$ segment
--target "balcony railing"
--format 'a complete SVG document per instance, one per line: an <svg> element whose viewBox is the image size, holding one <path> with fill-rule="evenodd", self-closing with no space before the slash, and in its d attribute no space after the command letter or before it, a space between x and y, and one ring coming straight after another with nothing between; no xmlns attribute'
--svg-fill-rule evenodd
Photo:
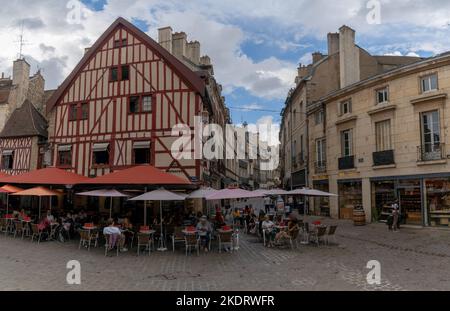
<svg viewBox="0 0 450 311"><path fill-rule="evenodd" d="M345 157L339 158L339 170L344 170L351 169L355 168L354 161L354 156L349 156Z"/></svg>
<svg viewBox="0 0 450 311"><path fill-rule="evenodd" d="M373 165L375 166L379 166L390 165L395 164L394 154L394 150L384 150L386 151L374 152L373 155Z"/></svg>
<svg viewBox="0 0 450 311"><path fill-rule="evenodd" d="M317 174L326 173L327 169L327 165L326 161L317 161L319 162L315 162L315 173Z"/></svg>
<svg viewBox="0 0 450 311"><path fill-rule="evenodd" d="M421 162L440 160L442 160L446 158L445 144L424 144L426 145L418 146L418 161Z"/></svg>

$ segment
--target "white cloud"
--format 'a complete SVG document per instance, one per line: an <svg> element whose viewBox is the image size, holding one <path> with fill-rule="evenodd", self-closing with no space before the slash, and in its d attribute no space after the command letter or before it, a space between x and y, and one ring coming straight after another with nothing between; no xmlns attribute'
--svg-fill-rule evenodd
<svg viewBox="0 0 450 311"><path fill-rule="evenodd" d="M155 38L157 27L172 25L175 31L186 31L190 39L201 41L203 52L210 55L215 65L216 76L228 94L237 88L243 88L255 96L267 99L283 99L293 83L298 64L272 57L256 61L242 52L241 45L250 38L264 43L272 39L274 48L292 51L310 46L310 42L304 42L303 38L308 35L324 41L326 33L336 31L343 23L357 29L358 38L374 38L379 54L402 52L408 55L416 55L421 51L440 53L450 48L450 38L448 34L450 19L450 1L430 0L426 2L407 0L382 0L382 25L369 25L366 21L366 0L326 1L286 0L282 1L264 0L229 0L225 1L205 0L190 1L172 0L109 0L101 12L91 12L81 25L71 25L66 22L68 1L52 0L29 1L23 0L2 3L1 17L3 28L0 39L4 43L0 52L0 68L4 71L9 71L13 60L17 57L18 49L17 41L22 19L25 30L25 38L28 42L23 52L34 62L34 71L38 65L44 70L48 87L56 87L82 57L85 47L90 46L119 15L130 20L136 18L145 21L150 27L149 34ZM244 26L253 22L262 26L257 33L263 33L270 30L274 33L279 33L279 38L270 39L274 36L257 36ZM299 56L302 63L309 63L312 57L308 54ZM396 44L384 42L394 36Z"/></svg>

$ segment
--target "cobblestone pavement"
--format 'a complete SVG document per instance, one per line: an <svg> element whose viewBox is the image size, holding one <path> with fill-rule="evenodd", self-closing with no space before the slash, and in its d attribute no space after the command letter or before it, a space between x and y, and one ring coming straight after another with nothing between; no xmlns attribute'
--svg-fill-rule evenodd
<svg viewBox="0 0 450 311"><path fill-rule="evenodd" d="M404 228L398 233L388 232L385 225L377 224L356 228L349 222L325 219L324 223L338 223L337 245L316 247L301 245L297 250L264 248L255 237L241 236L240 250L232 254L213 252L198 256L185 256L181 249L175 252L153 253L149 256L137 256L135 252L122 253L119 257L105 257L102 248L87 250L78 248L75 242L62 244L57 242L34 243L0 235L0 290L162 290L166 291L183 290L360 290L450 290L450 230ZM77 260L81 262L82 284L73 286L66 285L66 265L69 260ZM369 260L377 260L381 263L382 277L381 285L368 285L366 278L368 271L366 265Z"/></svg>

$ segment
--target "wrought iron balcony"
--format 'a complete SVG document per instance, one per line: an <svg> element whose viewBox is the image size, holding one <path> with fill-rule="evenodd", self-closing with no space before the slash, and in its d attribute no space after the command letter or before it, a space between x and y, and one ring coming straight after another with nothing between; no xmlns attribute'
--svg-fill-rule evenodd
<svg viewBox="0 0 450 311"><path fill-rule="evenodd" d="M395 164L394 154L394 150L384 150L386 151L374 152L373 155L373 165L375 166L379 166Z"/></svg>
<svg viewBox="0 0 450 311"><path fill-rule="evenodd" d="M317 161L319 162L315 162L315 173L317 174L326 173L327 171L327 162L325 161Z"/></svg>
<svg viewBox="0 0 450 311"><path fill-rule="evenodd" d="M339 170L344 170L351 169L355 168L354 160L354 156L349 156L345 157L339 158Z"/></svg>
<svg viewBox="0 0 450 311"><path fill-rule="evenodd" d="M434 161L438 160L442 160L446 158L445 144L424 144L426 145L418 146L418 162Z"/></svg>

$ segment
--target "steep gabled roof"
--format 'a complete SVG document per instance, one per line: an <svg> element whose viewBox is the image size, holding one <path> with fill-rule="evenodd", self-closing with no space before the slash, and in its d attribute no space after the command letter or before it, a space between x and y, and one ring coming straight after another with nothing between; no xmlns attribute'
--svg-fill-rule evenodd
<svg viewBox="0 0 450 311"><path fill-rule="evenodd" d="M47 112L51 111L53 108L63 95L66 90L75 80L77 76L89 62L90 60L107 41L114 31L119 27L123 27L133 35L136 37L166 61L169 66L184 79L186 84L190 86L197 92L204 96L205 86L204 81L199 77L195 73L179 60L150 37L135 26L120 16L103 34L95 43L84 56L69 76L65 80L49 100L47 103Z"/></svg>
<svg viewBox="0 0 450 311"><path fill-rule="evenodd" d="M29 136L38 136L47 137L48 134L47 129L48 125L46 120L30 102L27 99L22 106L14 111L6 123L4 129L0 134L0 138L24 137Z"/></svg>

